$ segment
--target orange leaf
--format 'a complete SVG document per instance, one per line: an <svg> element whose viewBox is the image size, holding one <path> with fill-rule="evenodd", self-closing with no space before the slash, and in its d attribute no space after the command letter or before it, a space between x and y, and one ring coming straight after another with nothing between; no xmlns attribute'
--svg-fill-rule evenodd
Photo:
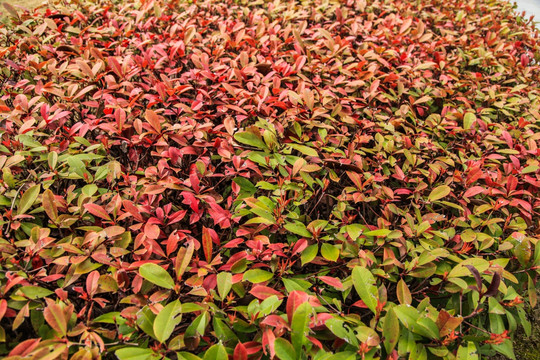
<svg viewBox="0 0 540 360"><path fill-rule="evenodd" d="M90 204L85 204L84 206L87 211L93 215L94 215L102 219L111 221L112 220L107 212L102 206L92 203Z"/></svg>
<svg viewBox="0 0 540 360"><path fill-rule="evenodd" d="M193 255L194 249L194 245L193 241L190 241L187 247L182 247L178 250L178 254L175 260L175 270L177 279L180 280L187 267L191 261Z"/></svg>
<svg viewBox="0 0 540 360"><path fill-rule="evenodd" d="M58 212L54 195L51 190L48 189L43 193L42 198L42 204L45 211L51 220L56 221L58 217Z"/></svg>
<svg viewBox="0 0 540 360"><path fill-rule="evenodd" d="M146 223L145 227L144 228L144 233L148 238L153 239L158 239L160 232L159 226L155 224Z"/></svg>
<svg viewBox="0 0 540 360"><path fill-rule="evenodd" d="M0 321L3 318L7 310L7 301L5 299L1 299L0 302Z"/></svg>
<svg viewBox="0 0 540 360"><path fill-rule="evenodd" d="M443 309L439 313L436 323L440 331L440 336L443 337L448 335L460 325L463 320L462 318L453 317L453 316Z"/></svg>
<svg viewBox="0 0 540 360"><path fill-rule="evenodd" d="M145 116L145 118L152 127L157 133L161 133L161 124L159 118L159 117L155 112L151 110L147 110Z"/></svg>
<svg viewBox="0 0 540 360"><path fill-rule="evenodd" d="M263 300L271 296L275 295L280 299L284 297L284 295L278 291L272 288L265 286L260 285L256 285L248 292L258 299Z"/></svg>
<svg viewBox="0 0 540 360"><path fill-rule="evenodd" d="M211 261L212 253L213 246L212 239L210 232L210 229L203 227L202 240L202 244L205 257L208 263L209 262Z"/></svg>
<svg viewBox="0 0 540 360"><path fill-rule="evenodd" d="M37 338L39 339L29 339L22 342L17 345L9 354L10 358L12 356L19 356L24 357L33 351L38 345L40 343L41 339Z"/></svg>
<svg viewBox="0 0 540 360"><path fill-rule="evenodd" d="M64 313L63 309L57 304L51 304L45 308L44 313L44 317L47 322L55 331L59 333L64 337L67 332L67 322Z"/></svg>

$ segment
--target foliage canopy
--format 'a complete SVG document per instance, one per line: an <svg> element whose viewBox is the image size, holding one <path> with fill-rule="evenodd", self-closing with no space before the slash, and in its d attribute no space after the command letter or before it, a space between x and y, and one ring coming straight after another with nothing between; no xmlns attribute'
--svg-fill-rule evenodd
<svg viewBox="0 0 540 360"><path fill-rule="evenodd" d="M18 13L8 4L9 17L0 28L0 226L0 355L15 359L217 359L477 359L498 353L514 358L511 338L518 326L531 333L525 307L535 306L540 253L540 132L539 33L505 3L488 0L261 1L144 1L138 4L82 0L33 12Z"/></svg>

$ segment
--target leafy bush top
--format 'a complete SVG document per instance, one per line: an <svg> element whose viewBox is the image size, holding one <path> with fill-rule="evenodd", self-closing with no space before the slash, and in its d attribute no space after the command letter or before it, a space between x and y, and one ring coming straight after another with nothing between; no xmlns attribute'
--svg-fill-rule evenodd
<svg viewBox="0 0 540 360"><path fill-rule="evenodd" d="M11 17L0 29L0 225L0 354L10 359L97 359L115 355L120 359L333 359L476 359L498 353L514 358L510 337L519 325L530 332L524 304L535 306L540 252L540 163L539 34L507 4L498 1L386 0L364 1L220 1L185 2L155 0L138 3L80 2L19 14L7 5Z"/></svg>

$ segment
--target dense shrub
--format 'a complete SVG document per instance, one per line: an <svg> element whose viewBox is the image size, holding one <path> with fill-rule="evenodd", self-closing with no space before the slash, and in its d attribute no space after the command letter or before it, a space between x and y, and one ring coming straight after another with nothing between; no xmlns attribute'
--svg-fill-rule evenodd
<svg viewBox="0 0 540 360"><path fill-rule="evenodd" d="M138 4L104 1L63 3L31 13L18 13L11 6L0 30L0 169L0 208L2 231L0 242L0 355L13 359L94 359L103 358L136 359L335 359L476 359L500 353L513 358L512 335L519 326L531 333L525 309L537 305L536 285L540 260L540 166L539 34L507 4L496 1L421 0L329 1L153 1Z"/></svg>

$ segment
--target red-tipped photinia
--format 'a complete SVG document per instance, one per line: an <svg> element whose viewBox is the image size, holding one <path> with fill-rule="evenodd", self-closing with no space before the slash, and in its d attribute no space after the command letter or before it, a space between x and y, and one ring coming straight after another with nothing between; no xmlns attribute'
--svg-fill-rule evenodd
<svg viewBox="0 0 540 360"><path fill-rule="evenodd" d="M76 4L46 5L31 13L6 4L0 27L0 330L0 358L97 359L277 359L340 358L387 359L436 357L443 359L514 357L511 339L518 324L530 333L526 307L537 305L540 227L540 42L532 21L516 15L509 4L495 1L384 0L304 1L98 1L80 0Z"/></svg>

